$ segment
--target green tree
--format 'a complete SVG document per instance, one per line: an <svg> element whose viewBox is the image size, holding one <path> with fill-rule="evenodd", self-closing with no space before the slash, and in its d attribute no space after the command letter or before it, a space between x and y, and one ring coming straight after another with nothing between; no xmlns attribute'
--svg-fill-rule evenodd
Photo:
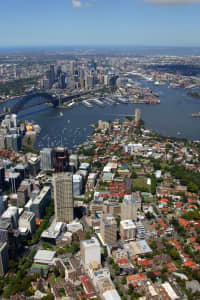
<svg viewBox="0 0 200 300"><path fill-rule="evenodd" d="M125 276L123 278L122 276L121 283L121 284L126 285L127 284L127 280Z"/></svg>

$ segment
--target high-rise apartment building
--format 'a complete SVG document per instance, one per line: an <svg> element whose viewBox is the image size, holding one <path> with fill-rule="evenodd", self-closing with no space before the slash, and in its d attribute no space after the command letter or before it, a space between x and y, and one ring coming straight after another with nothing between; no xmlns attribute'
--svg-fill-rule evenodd
<svg viewBox="0 0 200 300"><path fill-rule="evenodd" d="M141 110L140 109L136 109L135 112L135 122L139 122L141 117Z"/></svg>
<svg viewBox="0 0 200 300"><path fill-rule="evenodd" d="M120 235L122 240L127 241L131 240L135 240L136 236L136 227L135 223L131 220L125 220L120 222Z"/></svg>
<svg viewBox="0 0 200 300"><path fill-rule="evenodd" d="M112 215L104 215L101 217L100 228L100 234L102 239L105 244L112 244L116 242L117 240L117 223L115 219Z"/></svg>
<svg viewBox="0 0 200 300"><path fill-rule="evenodd" d="M42 170L48 170L53 169L53 152L51 148L45 148L40 151L40 166Z"/></svg>
<svg viewBox="0 0 200 300"><path fill-rule="evenodd" d="M141 210L141 198L139 192L135 192L130 195L125 195L122 203L121 204L121 220L132 220L136 221L137 219L137 212Z"/></svg>
<svg viewBox="0 0 200 300"><path fill-rule="evenodd" d="M71 173L58 173L56 174L55 174L53 179L54 193L54 197L55 211L56 221L58 222L71 223L74 217L73 193L73 178Z"/></svg>

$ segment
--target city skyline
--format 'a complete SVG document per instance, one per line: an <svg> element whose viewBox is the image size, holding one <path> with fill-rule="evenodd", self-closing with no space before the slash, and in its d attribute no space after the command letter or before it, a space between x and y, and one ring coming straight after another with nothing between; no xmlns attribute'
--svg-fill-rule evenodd
<svg viewBox="0 0 200 300"><path fill-rule="evenodd" d="M200 46L200 42L197 42L198 30L200 23L198 16L199 0L136 0L116 1L112 0L108 1L102 0L62 0L58 3L52 0L47 2L39 0L33 2L29 2L22 0L19 2L9 0L0 4L1 17L0 22L1 47L34 46L86 45L90 46L115 45L123 46L128 45L139 46L182 46Z"/></svg>

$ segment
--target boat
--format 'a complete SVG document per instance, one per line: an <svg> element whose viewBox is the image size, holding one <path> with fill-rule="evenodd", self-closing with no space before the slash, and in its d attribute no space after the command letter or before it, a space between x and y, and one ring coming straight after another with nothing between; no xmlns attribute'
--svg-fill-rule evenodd
<svg viewBox="0 0 200 300"><path fill-rule="evenodd" d="M61 111L60 114L61 118L63 115L63 113Z"/></svg>
<svg viewBox="0 0 200 300"><path fill-rule="evenodd" d="M92 108L94 106L86 100L84 100L83 99L82 104L88 108Z"/></svg>
<svg viewBox="0 0 200 300"><path fill-rule="evenodd" d="M200 118L200 112L196 112L198 113L192 113L191 116L194 117Z"/></svg>

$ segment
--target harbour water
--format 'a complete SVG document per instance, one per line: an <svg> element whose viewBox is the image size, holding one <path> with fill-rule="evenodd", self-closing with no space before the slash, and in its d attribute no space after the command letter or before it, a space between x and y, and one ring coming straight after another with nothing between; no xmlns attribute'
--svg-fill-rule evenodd
<svg viewBox="0 0 200 300"><path fill-rule="evenodd" d="M78 145L88 139L92 132L91 124L97 123L98 119L105 120L123 119L125 115L134 114L135 108L140 108L142 113L142 118L145 122L146 127L155 131L162 135L182 138L186 138L190 140L200 140L200 118L192 118L190 115L195 112L200 112L200 100L187 96L188 90L179 88L173 89L166 86L159 86L147 81L137 80L137 83L143 87L149 87L153 92L159 96L161 103L156 105L140 104L122 104L114 105L107 103L102 107L93 103L93 108L88 108L81 105L75 105L70 109L57 109L43 105L31 108L20 112L18 116L21 119L32 120L41 126L41 132L38 138L35 146L39 149L47 146L52 147L61 145L73 150ZM38 99L31 99L32 103Z"/></svg>

